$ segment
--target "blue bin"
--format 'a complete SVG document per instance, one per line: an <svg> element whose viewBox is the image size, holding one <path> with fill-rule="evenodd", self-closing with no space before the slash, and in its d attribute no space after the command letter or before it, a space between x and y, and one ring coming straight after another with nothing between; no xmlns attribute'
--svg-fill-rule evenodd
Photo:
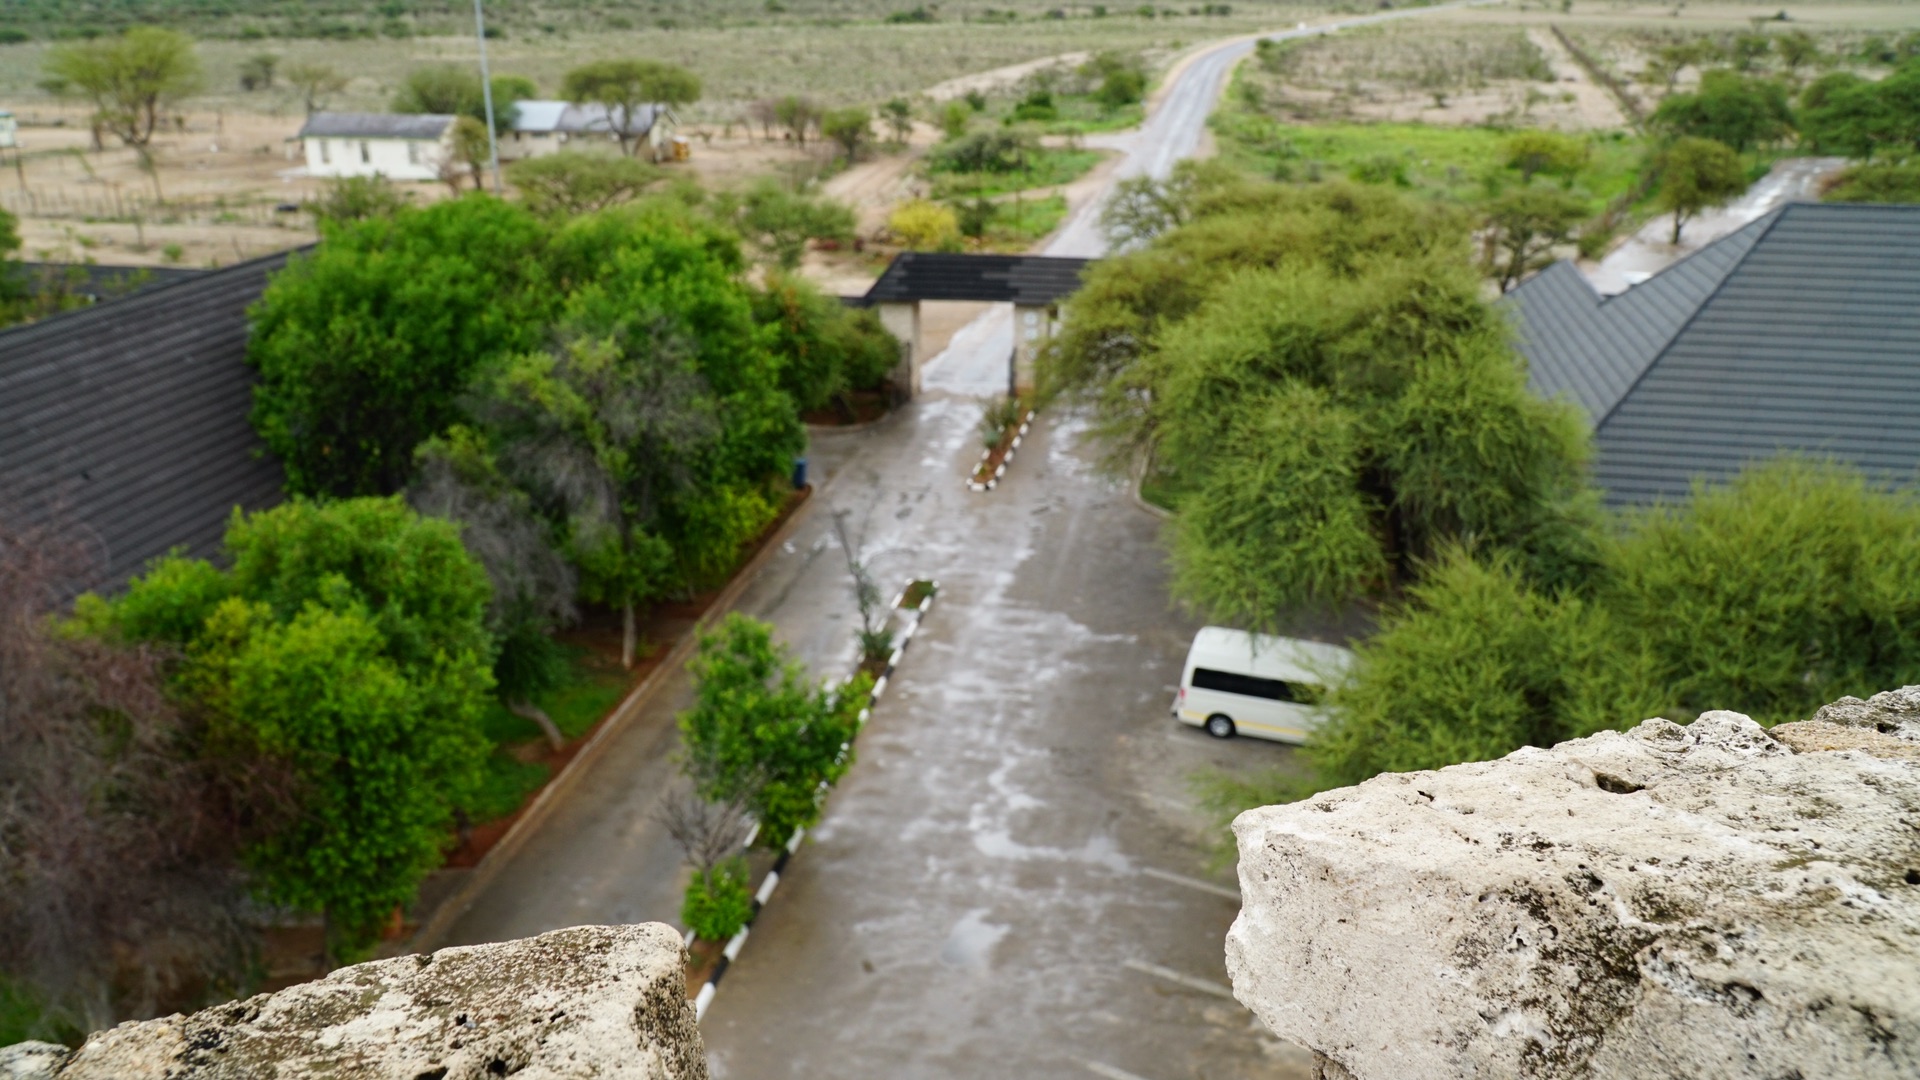
<svg viewBox="0 0 1920 1080"><path fill-rule="evenodd" d="M804 457L796 459L793 467L792 484L795 490L805 489L808 483L808 460Z"/></svg>

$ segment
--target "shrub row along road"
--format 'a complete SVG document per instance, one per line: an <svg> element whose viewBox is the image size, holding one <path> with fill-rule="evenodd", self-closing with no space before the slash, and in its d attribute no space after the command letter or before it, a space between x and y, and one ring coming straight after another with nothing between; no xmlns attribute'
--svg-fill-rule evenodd
<svg viewBox="0 0 1920 1080"><path fill-rule="evenodd" d="M845 671L853 661L856 620L828 512L847 509L882 581L936 576L943 593L859 744L859 759L763 915L702 1026L717 1077L873 1077L1106 1076L1109 1080L1309 1076L1308 1063L1268 1034L1227 994L1221 940L1238 907L1231 875L1211 871L1186 778L1203 767L1258 768L1278 764L1287 752L1269 743L1215 742L1166 715L1193 622L1170 611L1156 521L1133 505L1120 484L1093 471L1091 449L1072 422L1046 417L995 493L969 494L962 478L977 454L975 395L1004 387L1012 327L999 311L966 328L930 367L926 395L877 428L816 438L811 463L827 479L810 518L752 582L736 607L769 622L819 673ZM437 945L499 940L578 923L679 919L678 855L650 812L671 771L672 717L692 696L679 672ZM1198 55L1176 74L1115 176L1163 172L1198 145L1207 112L1248 39ZM1096 212L1089 208L1065 228L1049 252L1098 254Z"/></svg>

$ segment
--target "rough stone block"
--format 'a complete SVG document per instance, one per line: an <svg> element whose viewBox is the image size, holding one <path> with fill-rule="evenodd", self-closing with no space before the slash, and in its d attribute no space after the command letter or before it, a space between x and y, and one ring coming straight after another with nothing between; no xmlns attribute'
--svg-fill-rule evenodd
<svg viewBox="0 0 1920 1080"><path fill-rule="evenodd" d="M1828 705L1812 721L1765 730L1743 715L1714 711L1685 726L1659 720L1493 761L1377 778L1296 804L1248 811L1236 821L1244 907L1226 942L1235 994L1278 1034L1315 1052L1324 1076L1379 1080L1485 1077L1891 1078L1920 1076L1920 687Z"/></svg>
<svg viewBox="0 0 1920 1080"><path fill-rule="evenodd" d="M39 1058L46 1071L18 1073L22 1080L239 1080L256 1077L405 1080L466 1080L508 1075L523 1079L705 1080L705 1052L685 994L683 942L669 926L652 924L577 927L505 943L458 948L343 968L319 980L195 1013L127 1024L93 1034L69 1060Z"/></svg>

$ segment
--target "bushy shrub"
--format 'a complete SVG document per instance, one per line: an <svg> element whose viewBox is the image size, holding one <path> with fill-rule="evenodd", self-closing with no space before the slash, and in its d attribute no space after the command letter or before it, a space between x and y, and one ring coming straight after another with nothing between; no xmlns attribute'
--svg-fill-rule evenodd
<svg viewBox="0 0 1920 1080"><path fill-rule="evenodd" d="M736 858L722 862L708 870L696 870L689 879L681 911L681 919L701 940L720 942L729 940L752 919L754 912L748 869L743 859Z"/></svg>

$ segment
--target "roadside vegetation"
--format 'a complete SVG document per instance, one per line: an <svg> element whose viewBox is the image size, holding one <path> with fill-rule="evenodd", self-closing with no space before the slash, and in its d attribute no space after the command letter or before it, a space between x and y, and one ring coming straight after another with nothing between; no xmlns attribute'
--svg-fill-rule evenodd
<svg viewBox="0 0 1920 1080"><path fill-rule="evenodd" d="M1802 718L1824 701L1920 680L1919 501L1830 462L1792 458L1757 462L1732 484L1697 490L1687 502L1625 513L1606 510L1584 476L1591 435L1571 407L1534 398L1499 317L1480 287L1472 210L1381 184L1254 181L1222 164L1186 164L1167 183L1134 185L1107 224L1133 251L1094 267L1042 362L1047 389L1086 403L1118 466L1146 457L1149 479L1177 510L1169 529L1174 595L1209 621L1280 633L1298 613L1361 610L1375 626L1348 681L1330 692L1331 719L1303 752L1309 768L1251 783L1205 782L1218 808L1230 813L1395 771L1443 767L1663 716L1684 722L1708 707L1742 710L1766 723ZM1734 159L1726 144L1681 135L1668 154L1701 140Z"/></svg>

